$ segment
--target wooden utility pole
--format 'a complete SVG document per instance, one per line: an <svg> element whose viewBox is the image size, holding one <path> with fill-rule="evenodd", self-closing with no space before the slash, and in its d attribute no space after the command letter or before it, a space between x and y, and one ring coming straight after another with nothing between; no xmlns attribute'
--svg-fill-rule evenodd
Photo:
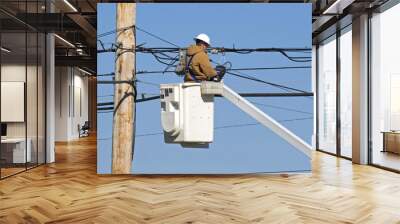
<svg viewBox="0 0 400 224"><path fill-rule="evenodd" d="M112 174L130 174L132 161L133 158L135 114L135 88L133 88L133 83L123 83L126 81L133 81L135 78L135 34L136 12L136 3L118 3L116 15L117 19L116 26L117 29L116 44L120 46L116 53L115 76L114 106L113 129L113 142L112 165ZM125 49L132 49L132 51L128 51Z"/></svg>

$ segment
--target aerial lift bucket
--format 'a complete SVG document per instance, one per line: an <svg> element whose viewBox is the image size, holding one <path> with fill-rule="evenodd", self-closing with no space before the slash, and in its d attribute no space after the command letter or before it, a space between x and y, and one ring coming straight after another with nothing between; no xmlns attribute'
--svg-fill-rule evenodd
<svg viewBox="0 0 400 224"><path fill-rule="evenodd" d="M296 135L241 96L237 93L221 82L202 82L199 83L161 84L161 121L164 132L164 139L166 143L176 143L180 144L184 147L206 147L213 141L214 99L214 95L221 95L234 105L282 138L301 152L310 158L312 147Z"/></svg>

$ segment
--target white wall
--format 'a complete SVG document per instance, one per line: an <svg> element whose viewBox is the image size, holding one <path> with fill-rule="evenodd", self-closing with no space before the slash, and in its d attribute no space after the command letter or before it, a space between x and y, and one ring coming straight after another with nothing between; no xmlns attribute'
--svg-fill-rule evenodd
<svg viewBox="0 0 400 224"><path fill-rule="evenodd" d="M37 99L36 90L37 80L31 77L33 73L36 78L36 66L29 66L25 67L25 64L3 64L1 70L2 68L2 73L1 81L8 82L6 81L13 82L15 81L20 82L26 82L25 78L26 74L26 68L28 73L27 102L27 113L28 137L32 137L28 135L35 133L36 138L37 114L36 115ZM11 137L25 137L25 122L7 122L8 136ZM7 110L7 108L0 108L3 110Z"/></svg>
<svg viewBox="0 0 400 224"><path fill-rule="evenodd" d="M74 98L73 119L71 120L72 132L72 136L77 137L78 137L79 133L77 128L78 124L83 125L85 121L88 121L88 78L86 77L80 76L84 73L79 73L79 75L76 75L77 70L75 70L74 81L73 86L74 84Z"/></svg>
<svg viewBox="0 0 400 224"><path fill-rule="evenodd" d="M78 125L83 125L88 119L88 78L84 76L84 73L80 72L78 69L70 67L56 67L56 80L55 84L56 88L55 95L55 141L68 141L79 138Z"/></svg>
<svg viewBox="0 0 400 224"><path fill-rule="evenodd" d="M56 67L55 70L55 141L64 141L68 140L68 132L69 103L68 105L69 95L68 97L69 90L68 90L70 82L69 71L68 67Z"/></svg>
<svg viewBox="0 0 400 224"><path fill-rule="evenodd" d="M20 113L26 114L26 119L21 122L5 122L7 125L7 137L12 138L24 138L25 134L29 140L30 146L32 153L32 162L44 163L44 153L45 148L44 135L45 134L44 127L45 126L44 113L44 84L42 69L43 68L31 65L25 66L25 63L4 63L1 67L2 73L1 82L24 82L26 85L26 107L24 101ZM10 107L1 107L2 112L13 113ZM20 93L24 95L24 90ZM2 95L2 98L8 96ZM35 160L39 158L39 162Z"/></svg>
<svg viewBox="0 0 400 224"><path fill-rule="evenodd" d="M25 64L3 64L1 67L1 81L14 81L25 82L26 69ZM7 123L7 137L25 137L25 122L9 122L11 123ZM1 108L1 110L7 110L7 108Z"/></svg>

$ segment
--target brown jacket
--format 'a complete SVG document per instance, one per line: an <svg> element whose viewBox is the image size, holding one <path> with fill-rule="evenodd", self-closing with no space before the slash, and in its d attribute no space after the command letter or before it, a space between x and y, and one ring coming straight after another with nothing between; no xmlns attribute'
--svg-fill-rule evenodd
<svg viewBox="0 0 400 224"><path fill-rule="evenodd" d="M190 62L189 68L191 72L196 78L197 80L201 81L208 80L213 77L217 75L216 71L212 66L210 62L209 58L206 52L199 46L195 45L191 45L187 50L188 59L189 61L192 56L191 64ZM185 81L196 81L192 79L191 75L187 73L185 76Z"/></svg>

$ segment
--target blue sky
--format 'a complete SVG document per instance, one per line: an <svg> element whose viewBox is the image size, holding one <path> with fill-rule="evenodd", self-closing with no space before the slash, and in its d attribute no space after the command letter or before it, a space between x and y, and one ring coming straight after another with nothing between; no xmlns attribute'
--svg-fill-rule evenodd
<svg viewBox="0 0 400 224"><path fill-rule="evenodd" d="M160 120L160 109L159 100L137 104L137 119L135 151L132 172L140 174L179 173L249 173L292 172L310 170L310 160L263 126L259 125L231 128L220 128L215 131L214 140L209 149L185 149L178 145L164 144L162 135L156 134L162 131ZM137 26L183 47L193 44L193 37L200 33L206 33L211 37L212 45L219 47L253 48L262 47L302 48L311 47L311 4L154 4L137 4ZM297 97L295 98L248 98L253 102L260 103L259 107L277 120L285 120L311 118L302 120L283 122L282 124L310 143L312 132L313 102L312 97ZM291 62L278 53L255 53L245 54L209 55L216 62L230 61L234 68L251 67L303 66L310 66L310 63L299 63ZM243 73L269 81L311 91L311 69L293 69L287 70L247 71ZM98 173L111 173L111 147L112 113L98 113ZM215 104L215 127L230 125L256 123L253 119L222 98L217 98ZM281 90L262 84L226 75L224 83L239 92L281 92ZM115 29L115 4L98 4L98 34ZM139 80L157 84L182 82L182 78L172 74L156 74L154 75L137 75ZM137 57L137 70L164 70L164 66L156 61L152 56L139 53ZM114 72L114 54L98 54L98 74ZM144 43L146 47L173 47L137 30L137 44ZM98 102L111 101L113 92L112 85L98 85ZM138 93L159 94L157 86L138 83ZM106 43L114 43L115 36L111 35L100 39ZM283 110L281 107L293 109L301 112ZM99 78L100 81L108 78Z"/></svg>

